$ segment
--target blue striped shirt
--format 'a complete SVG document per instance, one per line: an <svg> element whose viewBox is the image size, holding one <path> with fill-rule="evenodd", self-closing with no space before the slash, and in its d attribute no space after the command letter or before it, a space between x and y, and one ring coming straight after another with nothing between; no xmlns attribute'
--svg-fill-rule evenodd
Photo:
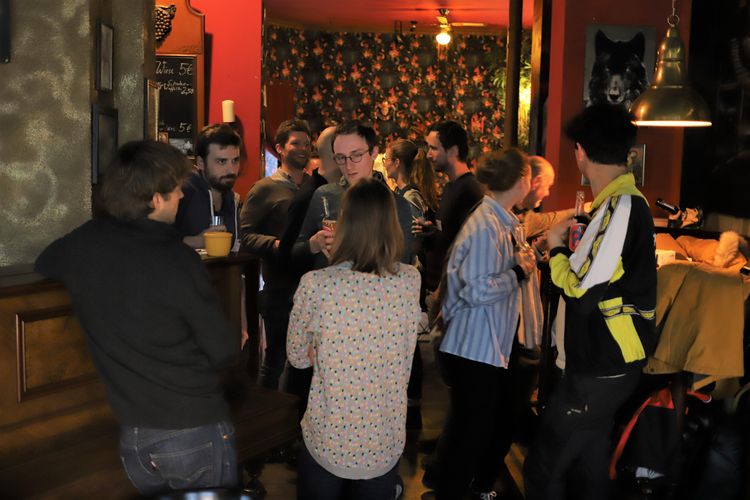
<svg viewBox="0 0 750 500"><path fill-rule="evenodd" d="M447 288L442 310L447 327L440 351L498 367L507 367L521 307L521 292L516 275L512 268L516 265L514 257L513 228L521 223L516 216L505 209L491 197L485 196L481 203L465 222L457 236L447 264Z"/></svg>

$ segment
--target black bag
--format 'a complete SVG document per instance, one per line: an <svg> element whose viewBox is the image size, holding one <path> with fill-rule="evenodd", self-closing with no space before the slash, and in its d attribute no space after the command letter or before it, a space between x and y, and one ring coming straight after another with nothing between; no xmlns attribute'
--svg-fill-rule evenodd
<svg viewBox="0 0 750 500"><path fill-rule="evenodd" d="M670 387L666 387L652 393L635 412L625 427L612 456L609 470L611 479L616 479L618 470L627 470L633 472L639 467L648 469L663 476L675 478L675 467L679 466L678 454L681 448L681 434L677 428L677 417ZM710 402L710 396L688 390L687 394L703 402Z"/></svg>

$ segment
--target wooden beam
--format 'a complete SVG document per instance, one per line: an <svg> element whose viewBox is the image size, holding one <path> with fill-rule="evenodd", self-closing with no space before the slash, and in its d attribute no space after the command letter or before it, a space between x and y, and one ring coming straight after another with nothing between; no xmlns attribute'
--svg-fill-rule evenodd
<svg viewBox="0 0 750 500"><path fill-rule="evenodd" d="M534 8L531 47L531 95L529 129L529 153L543 156L545 152L546 118L545 105L549 91L549 67L551 16L551 0L534 0Z"/></svg>
<svg viewBox="0 0 750 500"><path fill-rule="evenodd" d="M504 135L504 148L518 146L518 118L519 96L519 87L521 55L522 9L524 0L509 0L509 23L507 39L506 72L506 83Z"/></svg>

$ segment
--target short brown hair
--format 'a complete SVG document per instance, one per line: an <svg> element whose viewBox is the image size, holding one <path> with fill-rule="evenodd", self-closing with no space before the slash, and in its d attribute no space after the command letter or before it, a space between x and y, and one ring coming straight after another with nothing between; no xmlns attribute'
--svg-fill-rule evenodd
<svg viewBox="0 0 750 500"><path fill-rule="evenodd" d="M352 270L377 274L383 276L388 273L395 274L403 249L403 235L398 221L394 196L385 184L373 178L367 178L359 181L347 190L344 194L331 255L331 263L335 264L348 261L352 261Z"/></svg>
<svg viewBox="0 0 750 500"><path fill-rule="evenodd" d="M487 186L488 190L502 192L510 189L517 183L520 178L530 174L531 169L527 155L519 149L515 148L511 148L498 152L493 152L482 155L478 161L476 172L476 177L479 182Z"/></svg>
<svg viewBox="0 0 750 500"><path fill-rule="evenodd" d="M310 139L311 135L310 127L305 120L297 119L291 119L282 122L277 129L274 138L274 144L284 146L286 145L292 132L304 132Z"/></svg>
<svg viewBox="0 0 750 500"><path fill-rule="evenodd" d="M150 140L128 142L121 147L102 178L99 194L99 200L103 209L115 219L126 221L147 217L154 209L151 203L154 194L159 193L166 196L185 180L191 171L191 166L186 156L170 145Z"/></svg>
<svg viewBox="0 0 750 500"><path fill-rule="evenodd" d="M231 146L242 148L242 139L238 133L228 124L213 124L205 127L201 130L197 141L196 156L200 157L206 160L209 148L211 144L216 144L221 149Z"/></svg>

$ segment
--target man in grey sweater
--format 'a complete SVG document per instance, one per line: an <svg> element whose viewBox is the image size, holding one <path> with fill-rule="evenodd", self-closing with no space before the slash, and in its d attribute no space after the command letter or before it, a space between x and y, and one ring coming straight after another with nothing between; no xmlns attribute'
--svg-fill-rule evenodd
<svg viewBox="0 0 750 500"><path fill-rule="evenodd" d="M256 182L249 192L240 214L240 236L242 248L260 258L264 287L260 295L260 313L263 317L266 340L266 347L259 377L259 384L264 387L276 389L286 361L286 334L296 281L288 263L281 260L279 250L280 240L287 225L290 204L303 182L310 177L303 171L309 160L311 149L309 124L302 120L286 120L278 128L274 139L276 151L280 159L280 166L275 173Z"/></svg>
<svg viewBox="0 0 750 500"><path fill-rule="evenodd" d="M335 221L338 217L341 200L344 192L359 180L378 174L373 172L374 161L378 154L377 137L374 130L370 127L357 122L349 122L337 126L332 143L334 161L339 165L342 175L340 182L323 185L314 192L292 254L298 256L307 253L315 254L315 269L326 267L328 263L328 253L333 242L333 231L323 227L322 221L326 219ZM414 253L414 239L411 229L411 214L408 201L394 193L398 217L404 238L404 252L401 260L405 263L411 263Z"/></svg>

